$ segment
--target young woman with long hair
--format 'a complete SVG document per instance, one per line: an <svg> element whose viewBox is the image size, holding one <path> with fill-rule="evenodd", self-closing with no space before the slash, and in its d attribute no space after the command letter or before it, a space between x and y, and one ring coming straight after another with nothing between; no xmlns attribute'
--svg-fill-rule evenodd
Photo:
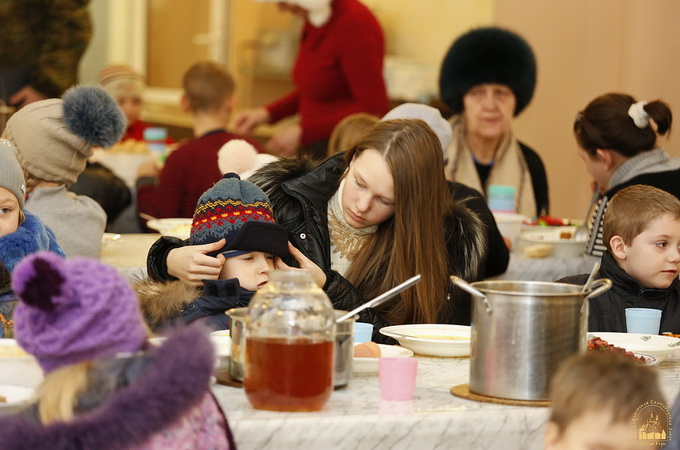
<svg viewBox="0 0 680 450"><path fill-rule="evenodd" d="M277 221L288 230L292 260L285 262L313 272L337 309L351 309L417 274L423 277L420 283L401 294L400 300L391 300L382 310L366 312L360 320L373 322L377 328L390 324L417 323L465 323L469 321L469 299L461 292L452 297L448 277L453 273L473 282L482 276L486 252L485 231L479 217L465 206L465 199L455 199L453 186L444 177L442 151L438 136L422 120L398 119L379 122L352 150L331 157L317 166L305 159L287 159L274 162L257 171L249 180L260 186L270 198ZM178 240L160 239L150 251L149 274L160 279L173 275L190 281L190 273L210 276L215 262L204 259L203 248L179 248Z"/></svg>

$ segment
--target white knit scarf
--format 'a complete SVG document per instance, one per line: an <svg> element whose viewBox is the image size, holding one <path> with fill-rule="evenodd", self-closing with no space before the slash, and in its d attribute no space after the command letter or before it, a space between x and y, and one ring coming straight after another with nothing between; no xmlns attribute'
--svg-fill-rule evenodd
<svg viewBox="0 0 680 450"><path fill-rule="evenodd" d="M496 153L495 159L485 186L481 186L481 181L477 172L471 150L466 142L464 122L462 115L455 115L450 120L453 131L453 138L447 150L448 156L448 162L445 168L446 179L464 184L488 195L488 186L493 185L507 185L515 187L515 209L517 213L530 217L536 216L536 208L534 191L528 166L520 147L511 130L506 133Z"/></svg>
<svg viewBox="0 0 680 450"><path fill-rule="evenodd" d="M343 214L342 203L342 197L345 181L343 178L338 189L328 203L328 225L331 247L331 269L344 276L347 272L356 255L366 242L370 235L374 233L377 229L377 225L361 229L354 228L346 222Z"/></svg>

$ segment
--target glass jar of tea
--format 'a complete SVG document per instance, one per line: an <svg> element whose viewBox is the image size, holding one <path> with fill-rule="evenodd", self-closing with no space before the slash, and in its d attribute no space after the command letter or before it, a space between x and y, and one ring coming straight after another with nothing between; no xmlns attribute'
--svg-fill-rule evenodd
<svg viewBox="0 0 680 450"><path fill-rule="evenodd" d="M254 408L278 411L314 411L322 409L333 391L335 317L332 304L322 289L317 286L311 273L303 270L269 271L269 282L256 293L249 305L246 329L246 340L244 388L248 399Z"/></svg>

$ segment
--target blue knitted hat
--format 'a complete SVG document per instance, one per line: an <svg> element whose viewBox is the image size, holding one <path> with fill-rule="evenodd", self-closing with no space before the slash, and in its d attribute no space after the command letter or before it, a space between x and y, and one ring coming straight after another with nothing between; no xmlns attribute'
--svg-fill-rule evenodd
<svg viewBox="0 0 680 450"><path fill-rule="evenodd" d="M251 182L243 180L235 173L226 173L223 178L201 196L197 204L191 229L190 244L197 245L212 243L225 237L226 243L224 247L211 255L222 253L227 257L255 251L260 251L282 257L288 256L288 241L286 229L275 223L269 200L262 190Z"/></svg>

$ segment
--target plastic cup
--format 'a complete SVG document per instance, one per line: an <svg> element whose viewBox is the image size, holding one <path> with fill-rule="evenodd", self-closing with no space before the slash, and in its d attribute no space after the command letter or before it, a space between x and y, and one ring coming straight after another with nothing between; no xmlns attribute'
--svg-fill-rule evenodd
<svg viewBox="0 0 680 450"><path fill-rule="evenodd" d="M373 324L366 323L360 322L354 322L354 343L358 343L369 342L372 340L373 328Z"/></svg>
<svg viewBox="0 0 680 450"><path fill-rule="evenodd" d="M657 335L659 334L662 310L646 308L626 308L625 310L627 330L628 333L633 333Z"/></svg>
<svg viewBox="0 0 680 450"><path fill-rule="evenodd" d="M379 358L379 376L382 399L392 401L407 401L412 399L415 389L418 361L413 358L395 358Z"/></svg>

